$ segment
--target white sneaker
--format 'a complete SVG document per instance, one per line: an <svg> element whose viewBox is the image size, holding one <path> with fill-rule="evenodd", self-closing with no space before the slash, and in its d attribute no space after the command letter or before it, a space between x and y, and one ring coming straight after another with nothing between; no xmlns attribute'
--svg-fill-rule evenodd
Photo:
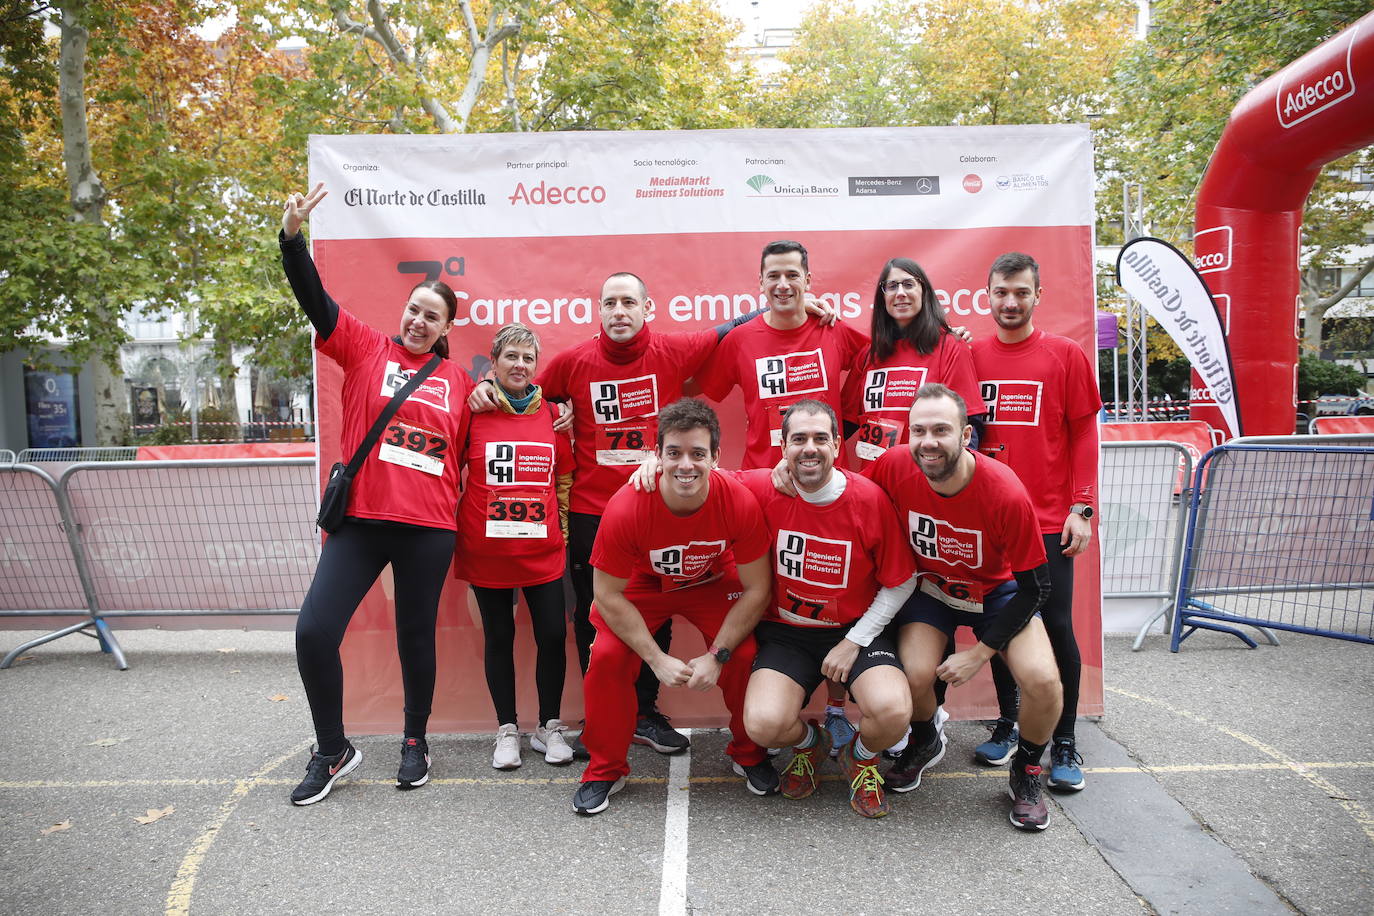
<svg viewBox="0 0 1374 916"><path fill-rule="evenodd" d="M551 719L541 726L537 726L529 742L534 751L544 753L546 762L552 765L566 765L573 761L573 750L566 740L564 734L568 728L558 719Z"/></svg>
<svg viewBox="0 0 1374 916"><path fill-rule="evenodd" d="M520 737L517 724L507 724L499 725L492 761L493 768L504 770L514 769L520 767L522 763L520 752Z"/></svg>

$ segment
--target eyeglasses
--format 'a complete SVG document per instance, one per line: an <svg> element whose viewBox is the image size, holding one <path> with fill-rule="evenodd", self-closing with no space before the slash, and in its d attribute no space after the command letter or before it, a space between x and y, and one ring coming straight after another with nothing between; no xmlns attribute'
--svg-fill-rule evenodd
<svg viewBox="0 0 1374 916"><path fill-rule="evenodd" d="M900 291L912 292L918 287L919 283L914 279L907 279L905 280L892 280L885 283L882 288L887 293L894 294Z"/></svg>

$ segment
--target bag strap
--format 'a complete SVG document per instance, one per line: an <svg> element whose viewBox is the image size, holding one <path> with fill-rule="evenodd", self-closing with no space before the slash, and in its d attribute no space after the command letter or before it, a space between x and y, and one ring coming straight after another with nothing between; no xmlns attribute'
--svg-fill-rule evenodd
<svg viewBox="0 0 1374 916"><path fill-rule="evenodd" d="M442 358L436 353L429 362L412 376L392 398L383 409L348 463L345 472L349 477L354 477L381 434L400 406L419 385L436 370Z"/></svg>

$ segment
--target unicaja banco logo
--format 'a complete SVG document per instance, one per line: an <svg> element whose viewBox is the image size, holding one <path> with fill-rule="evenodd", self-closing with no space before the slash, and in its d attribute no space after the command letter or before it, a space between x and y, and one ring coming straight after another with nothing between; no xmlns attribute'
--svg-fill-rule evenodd
<svg viewBox="0 0 1374 916"><path fill-rule="evenodd" d="M761 193L763 187L774 184L774 180L769 176L761 174L757 174L747 180L747 184L757 193Z"/></svg>

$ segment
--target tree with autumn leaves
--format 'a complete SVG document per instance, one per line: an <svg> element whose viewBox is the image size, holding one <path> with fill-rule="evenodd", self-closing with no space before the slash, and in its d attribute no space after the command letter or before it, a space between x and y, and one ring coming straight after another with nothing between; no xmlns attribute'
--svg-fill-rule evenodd
<svg viewBox="0 0 1374 916"><path fill-rule="evenodd" d="M1300 5L1292 0L1164 0L1153 5L1155 25L1144 42L1133 37L1135 4L1124 0L884 0L816 5L801 27L778 85L763 87L728 49L737 28L707 0L252 0L235 4L179 0L0 0L0 170L0 351L62 340L76 361L98 356L102 443L119 438L123 391L111 369L123 337L118 319L130 308L192 312L227 374L233 345L253 346L255 362L291 374L305 374L309 356L305 326L280 284L272 235L273 213L284 192L304 185L306 137L315 133L859 126L1089 122L1096 130L1103 237L1110 242L1121 180L1143 183L1154 233L1184 243L1191 225L1192 194L1231 107L1247 88L1367 12L1365 0ZM1349 291L1322 287L1322 268L1347 257L1371 211L1335 168L1320 180L1306 220L1308 308L1319 312ZM209 19L232 15L236 23L210 42L196 31Z"/></svg>

